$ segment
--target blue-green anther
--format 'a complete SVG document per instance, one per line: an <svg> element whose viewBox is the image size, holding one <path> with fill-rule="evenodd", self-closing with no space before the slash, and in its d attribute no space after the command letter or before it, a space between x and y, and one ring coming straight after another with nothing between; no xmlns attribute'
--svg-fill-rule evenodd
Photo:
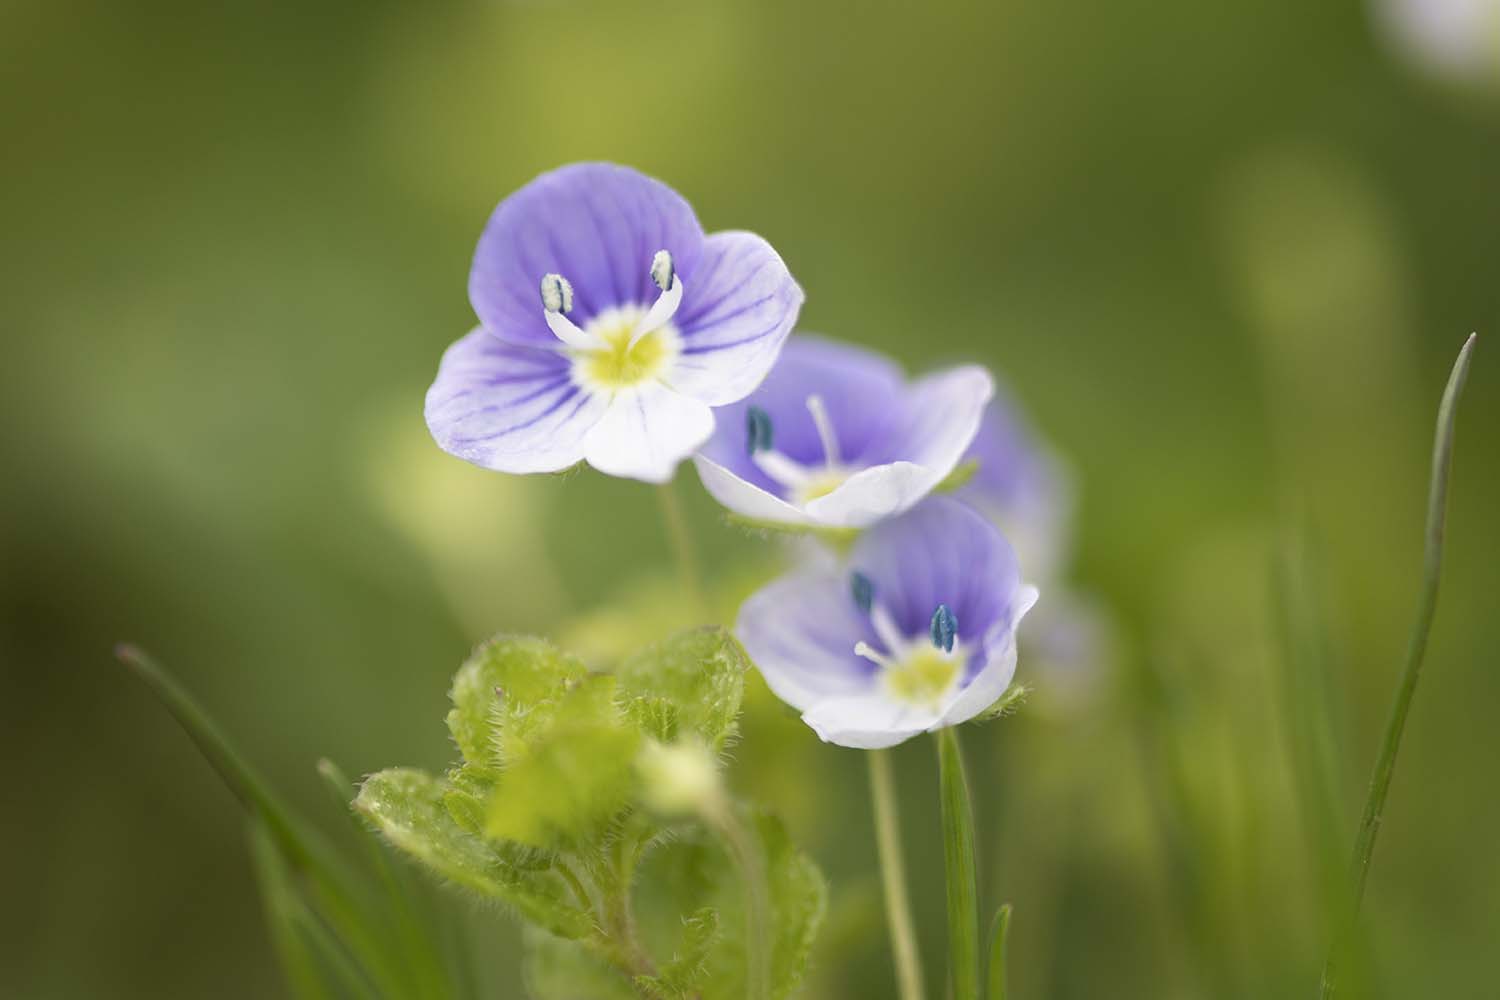
<svg viewBox="0 0 1500 1000"><path fill-rule="evenodd" d="M956 617L946 604L939 604L932 616L930 627L930 637L934 646L946 652L951 652L954 646L958 625Z"/></svg>
<svg viewBox="0 0 1500 1000"><path fill-rule="evenodd" d="M752 455L760 451L770 451L773 447L773 426L769 414L759 407L751 406L746 410L747 452Z"/></svg>
<svg viewBox="0 0 1500 1000"><path fill-rule="evenodd" d="M855 570L850 577L851 592L856 605L866 614L871 612L875 588L873 582L864 574Z"/></svg>

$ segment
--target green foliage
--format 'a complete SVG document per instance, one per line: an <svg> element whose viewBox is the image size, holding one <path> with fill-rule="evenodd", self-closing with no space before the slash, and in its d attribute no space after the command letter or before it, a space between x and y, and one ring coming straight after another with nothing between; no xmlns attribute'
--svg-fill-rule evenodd
<svg viewBox="0 0 1500 1000"><path fill-rule="evenodd" d="M826 887L815 865L794 847L775 818L728 801L712 772L715 756L736 735L748 659L737 641L720 627L684 631L627 657L613 673L597 673L539 638L500 637L480 647L454 677L447 725L462 758L441 778L405 768L388 770L367 778L354 805L393 845L446 882L502 903L528 925L526 978L535 997L743 998L752 943L746 913L750 900L769 900L770 922L760 954L771 979L770 996L785 997L799 983L826 901ZM688 820L666 831L647 805L665 799L640 783L662 770L637 766L642 755L665 747L709 751L705 778L686 799ZM638 866L656 851L682 856L697 877L635 885ZM635 913L638 892L646 894L654 911L672 915L678 931L670 941L646 941ZM748 839L756 865L732 865L721 834L742 854ZM725 824L724 818L744 816L745 825Z"/></svg>
<svg viewBox="0 0 1500 1000"><path fill-rule="evenodd" d="M747 976L745 887L736 876L736 865L725 845L705 828L686 833L665 852L651 873L648 893L695 901L694 905L719 912L721 925L720 939L707 954L708 974L700 992L704 1000L742 1000L747 994ZM816 865L793 844L778 818L747 806L740 811L761 860L771 916L769 996L776 998L788 997L802 981L811 948L827 908L827 883Z"/></svg>
<svg viewBox="0 0 1500 1000"><path fill-rule="evenodd" d="M716 752L734 736L744 691L744 675L751 665L740 643L722 627L708 627L685 631L628 657L618 668L619 689L628 716L647 733L665 743L675 742L688 734L694 734Z"/></svg>
<svg viewBox="0 0 1500 1000"><path fill-rule="evenodd" d="M501 905L527 925L526 982L538 1000L645 998L652 1000L742 1000L751 968L766 971L768 997L785 998L799 982L827 900L823 877L772 816L727 798L717 774L718 754L736 732L748 660L738 643L721 628L682 632L627 658L616 673L597 673L539 638L500 637L480 647L453 679L447 725L462 758L441 777L405 767L381 771L362 782L351 809L390 845L447 884ZM298 997L443 998L473 996L473 988L450 968L434 922L373 840L357 878L271 791L188 695L138 650L124 649L120 655L164 700L242 801L251 817L251 844L274 942ZM656 911L671 914L677 928L669 943L647 942L636 918L637 870L654 850L677 857L670 869L688 875L640 886ZM319 773L342 805L351 786L332 763L323 761ZM642 752L702 763L690 769L639 766Z"/></svg>

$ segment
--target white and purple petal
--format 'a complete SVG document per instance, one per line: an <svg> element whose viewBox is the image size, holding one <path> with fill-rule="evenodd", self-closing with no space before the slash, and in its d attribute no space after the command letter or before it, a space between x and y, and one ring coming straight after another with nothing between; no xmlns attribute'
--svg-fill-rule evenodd
<svg viewBox="0 0 1500 1000"><path fill-rule="evenodd" d="M619 390L608 400L602 416L590 431L583 443L584 457L591 466L605 474L663 484L671 479L679 463L699 447L714 430L714 415L707 404L684 395L660 382L648 382L632 388Z"/></svg>
<svg viewBox="0 0 1500 1000"><path fill-rule="evenodd" d="M751 233L730 231L713 234L704 239L702 258L690 277L684 279L686 290L674 320L684 345L669 380L675 389L715 407L739 401L760 385L774 364L796 320L804 295L779 255L764 239Z"/></svg>
<svg viewBox="0 0 1500 1000"><path fill-rule="evenodd" d="M892 745L918 733L966 721L994 703L1011 683L1016 665L1016 625L1036 600L1036 589L1022 584L1015 554L1000 532L973 509L950 498L936 497L864 533L843 567L825 561L804 567L761 590L742 606L738 635L774 692L803 713L804 720L827 742L868 749ZM889 650L889 643L856 597L850 581L857 572L869 583L867 594L878 615L887 617L898 635L923 641L937 606L945 605L956 619L958 644L965 662L952 687L933 703L899 699L882 681L881 667L852 652L859 643Z"/></svg>
<svg viewBox="0 0 1500 1000"><path fill-rule="evenodd" d="M859 347L798 335L787 342L779 362L761 387L740 403L721 409L718 430L696 460L705 487L724 505L745 516L794 524L808 523L839 527L864 527L913 507L951 473L974 437L993 385L986 371L971 365L931 375L908 386L899 368L883 356ZM827 471L844 480L827 493L801 503L786 482L777 480L751 453L746 419L752 407L769 415L775 453L815 473ZM838 454L831 456L809 402L815 399L827 417L822 431L831 435Z"/></svg>
<svg viewBox="0 0 1500 1000"><path fill-rule="evenodd" d="M990 517L1016 546L1032 578L1047 581L1060 572L1067 559L1069 522L1073 508L1073 491L1067 469L1037 437L1017 405L1003 388L998 388L983 414L978 430L963 460L978 464L972 478L954 494Z"/></svg>
<svg viewBox="0 0 1500 1000"><path fill-rule="evenodd" d="M508 473L552 472L567 468L584 458L586 438L605 412L606 401L585 392L573 383L568 360L557 352L508 344L479 327L448 347L425 401L425 418L434 440L447 452L481 467Z"/></svg>
<svg viewBox="0 0 1500 1000"><path fill-rule="evenodd" d="M581 327L605 308L628 305L648 307L660 294L649 273L655 253L667 249L686 288L690 291L704 246L704 234L690 205L667 185L629 168L607 163L580 163L544 173L502 201L492 215L478 243L469 278L470 300L483 325L495 336L519 344L551 345L557 341L545 321L538 290L544 274L561 274L572 286L574 309L568 318Z"/></svg>

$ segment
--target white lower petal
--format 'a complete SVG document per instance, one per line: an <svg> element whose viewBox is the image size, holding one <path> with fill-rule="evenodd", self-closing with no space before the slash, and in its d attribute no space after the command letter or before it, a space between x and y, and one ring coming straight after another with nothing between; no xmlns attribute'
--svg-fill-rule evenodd
<svg viewBox="0 0 1500 1000"><path fill-rule="evenodd" d="M824 699L811 706L801 718L826 742L857 749L878 749L893 746L935 726L939 719L933 711L890 698L877 691L858 695Z"/></svg>
<svg viewBox="0 0 1500 1000"><path fill-rule="evenodd" d="M678 464L706 441L713 431L714 421L711 409L704 403L688 398L658 382L653 382L616 392L603 416L584 439L584 458L591 466L607 474L656 483L668 482L672 477Z"/></svg>
<svg viewBox="0 0 1500 1000"><path fill-rule="evenodd" d="M911 462L899 461L866 469L852 476L832 492L807 504L806 512L814 521L831 526L859 528L868 526L909 509L930 492L946 474Z"/></svg>
<svg viewBox="0 0 1500 1000"><path fill-rule="evenodd" d="M722 505L743 517L776 523L797 525L813 523L807 514L773 494L741 478L705 456L694 455L694 462L705 489Z"/></svg>

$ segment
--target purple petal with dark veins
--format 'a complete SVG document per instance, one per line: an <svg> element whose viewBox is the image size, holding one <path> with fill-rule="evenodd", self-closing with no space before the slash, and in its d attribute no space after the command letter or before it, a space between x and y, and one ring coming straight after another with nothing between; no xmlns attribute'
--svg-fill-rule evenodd
<svg viewBox="0 0 1500 1000"><path fill-rule="evenodd" d="M574 286L574 309L570 316L580 327L603 309L623 305L650 306L659 293L649 274L654 253L668 249L686 289L690 289L703 251L704 235L690 205L667 185L629 168L603 162L568 165L540 176L504 200L493 213L478 243L470 275L470 299L481 322L493 335L520 344L550 344L556 342L543 317L539 288L543 275L558 272Z"/></svg>
<svg viewBox="0 0 1500 1000"><path fill-rule="evenodd" d="M556 351L512 345L479 327L452 345L444 354L437 376L426 397L425 414L430 432L443 450L481 467L512 473L550 472L567 468L584 458L584 438L603 415L607 402L573 384L568 358Z"/></svg>

